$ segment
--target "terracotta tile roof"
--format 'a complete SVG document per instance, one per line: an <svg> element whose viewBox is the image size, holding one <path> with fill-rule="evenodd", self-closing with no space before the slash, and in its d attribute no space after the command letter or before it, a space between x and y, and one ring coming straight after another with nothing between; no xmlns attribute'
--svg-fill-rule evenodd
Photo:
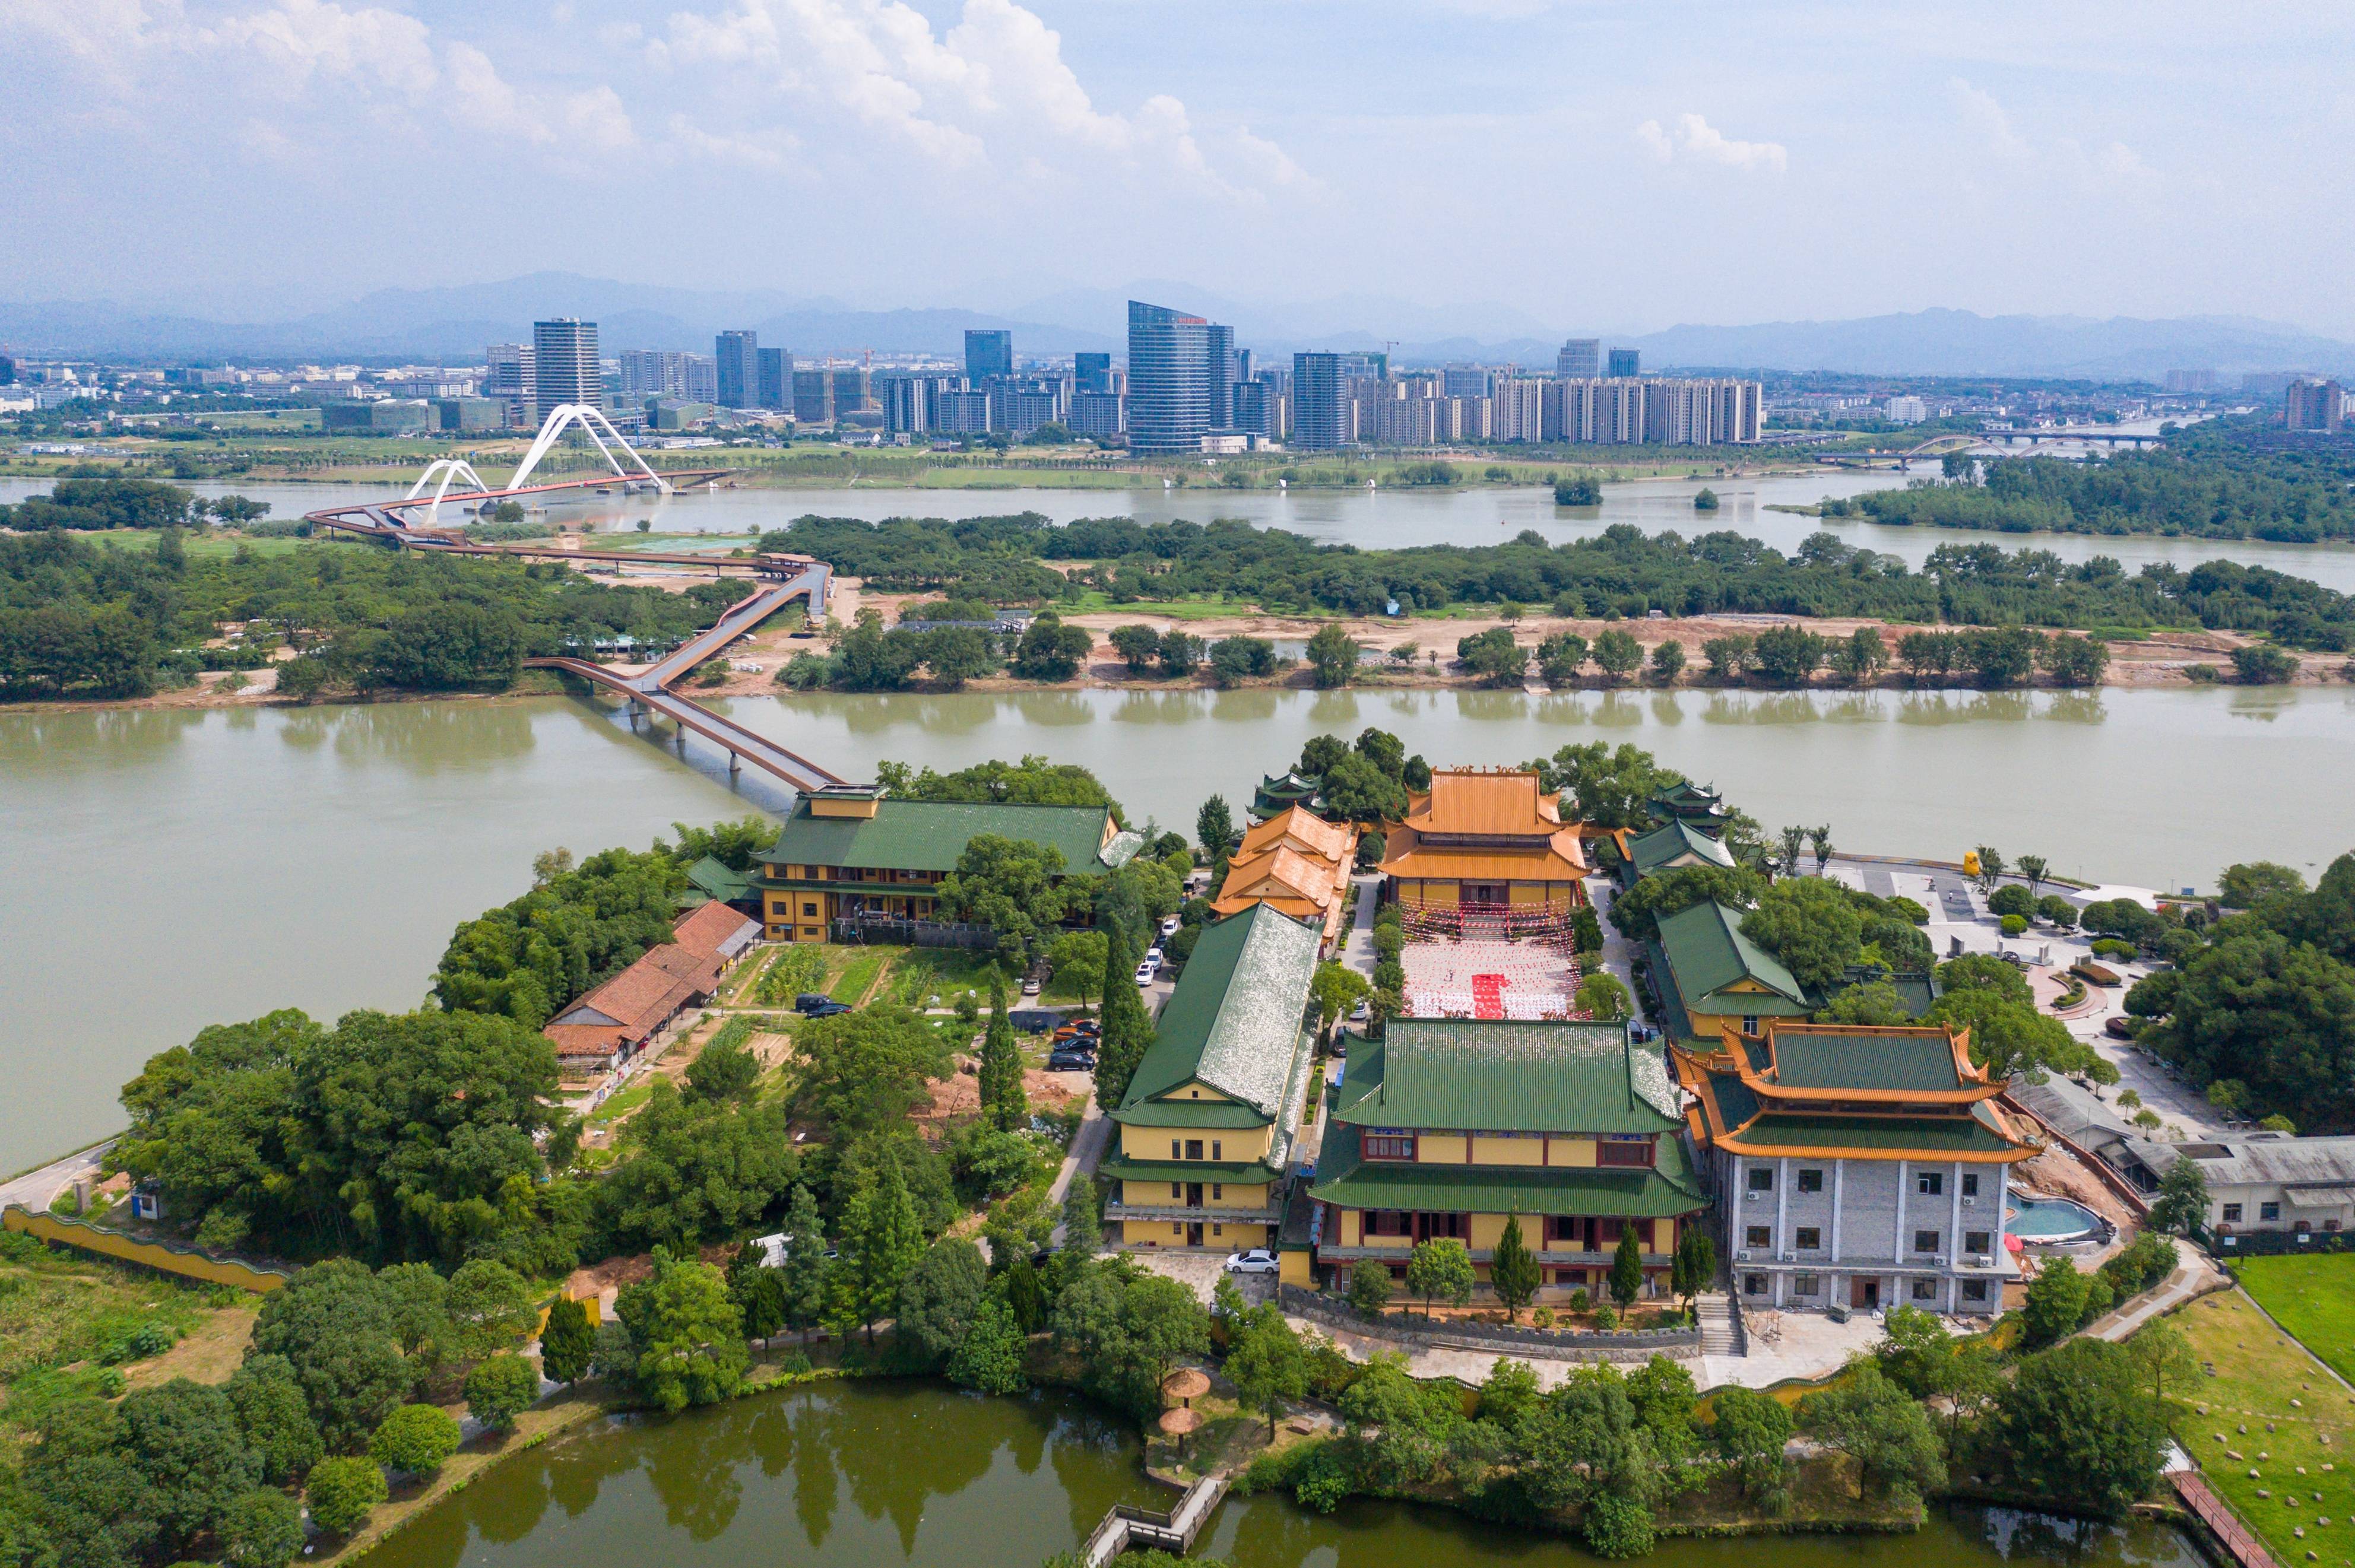
<svg viewBox="0 0 2355 1568"><path fill-rule="evenodd" d="M1446 834L1489 834L1528 836L1549 834L1562 827L1556 796L1542 795L1534 771L1434 770L1430 791L1412 802L1406 824L1423 832Z"/></svg>
<svg viewBox="0 0 2355 1568"><path fill-rule="evenodd" d="M721 902L704 904L674 923L674 942L692 951L731 959L759 935L759 923Z"/></svg>
<svg viewBox="0 0 2355 1568"><path fill-rule="evenodd" d="M713 992L724 963L716 952L698 952L673 942L658 946L566 1008L542 1033L556 1045L558 1057L609 1055L623 1047L644 1042L682 1008Z"/></svg>

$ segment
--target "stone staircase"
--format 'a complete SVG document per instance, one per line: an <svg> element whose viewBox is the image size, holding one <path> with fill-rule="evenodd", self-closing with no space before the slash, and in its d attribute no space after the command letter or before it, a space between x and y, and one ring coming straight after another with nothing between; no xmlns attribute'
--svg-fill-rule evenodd
<svg viewBox="0 0 2355 1568"><path fill-rule="evenodd" d="M1700 1334L1700 1351L1702 1355L1738 1356L1744 1353L1740 1331L1734 1320L1730 1302L1724 1294L1713 1292L1700 1296L1695 1303Z"/></svg>

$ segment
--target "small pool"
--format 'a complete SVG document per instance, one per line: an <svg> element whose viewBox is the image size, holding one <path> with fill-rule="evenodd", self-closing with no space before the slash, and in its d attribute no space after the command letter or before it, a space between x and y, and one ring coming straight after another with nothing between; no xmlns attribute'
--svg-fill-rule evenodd
<svg viewBox="0 0 2355 1568"><path fill-rule="evenodd" d="M2028 1243L2065 1243L2086 1239L2100 1234L2105 1223L2091 1209L2072 1200L2056 1198L2019 1198L2009 1222L2009 1231Z"/></svg>

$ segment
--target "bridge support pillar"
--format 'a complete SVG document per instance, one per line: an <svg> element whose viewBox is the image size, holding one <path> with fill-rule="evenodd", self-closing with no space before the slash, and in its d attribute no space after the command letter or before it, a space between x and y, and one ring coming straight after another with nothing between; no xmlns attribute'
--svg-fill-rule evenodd
<svg viewBox="0 0 2355 1568"><path fill-rule="evenodd" d="M732 750L729 753L729 772L732 780L741 774L741 759L740 754Z"/></svg>
<svg viewBox="0 0 2355 1568"><path fill-rule="evenodd" d="M683 726L675 729L674 739L675 748L678 756L683 757L685 748L685 733Z"/></svg>

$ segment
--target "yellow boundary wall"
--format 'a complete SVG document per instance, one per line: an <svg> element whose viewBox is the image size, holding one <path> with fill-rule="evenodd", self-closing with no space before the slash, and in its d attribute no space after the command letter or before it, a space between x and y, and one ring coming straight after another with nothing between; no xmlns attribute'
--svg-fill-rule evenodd
<svg viewBox="0 0 2355 1568"><path fill-rule="evenodd" d="M184 1277L259 1293L279 1289L292 1278L288 1272L217 1257L198 1248L142 1239L76 1218L32 1211L20 1204L9 1204L0 1214L0 1227L48 1242Z"/></svg>

